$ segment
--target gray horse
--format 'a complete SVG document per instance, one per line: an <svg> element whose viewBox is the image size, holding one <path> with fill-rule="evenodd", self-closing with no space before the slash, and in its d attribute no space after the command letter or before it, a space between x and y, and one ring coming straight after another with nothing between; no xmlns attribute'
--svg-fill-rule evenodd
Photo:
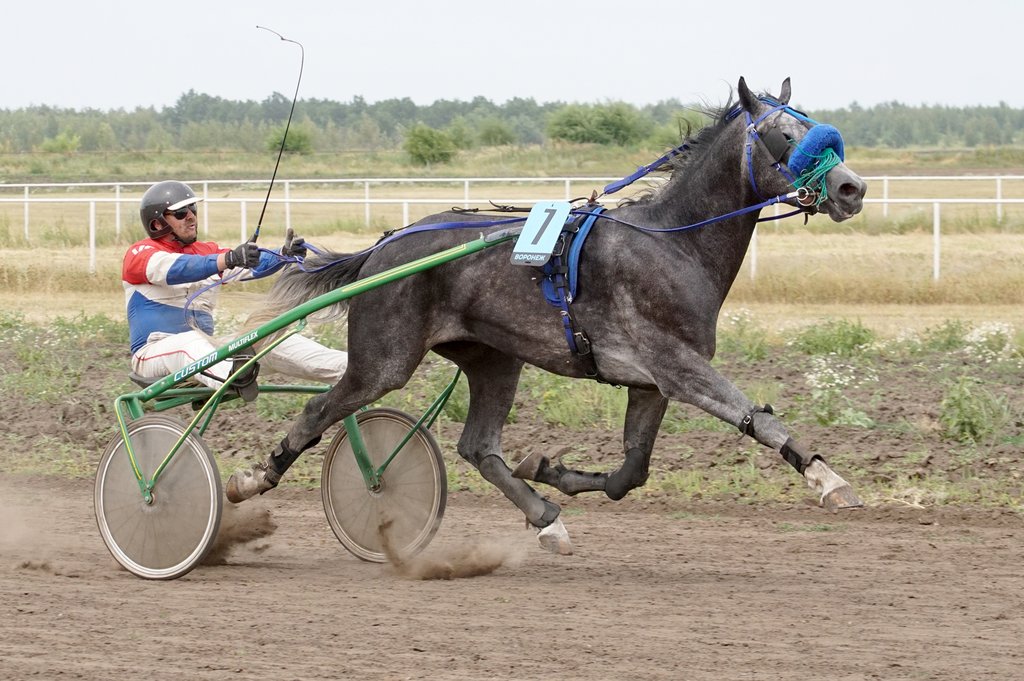
<svg viewBox="0 0 1024 681"><path fill-rule="evenodd" d="M715 120L654 166L672 172L664 186L600 214L580 252L577 296L558 310L538 292L538 268L509 265L510 247L497 246L358 295L348 302L349 366L340 383L312 400L268 459L235 473L226 485L229 499L239 501L272 488L301 452L318 443L325 430L360 408L405 385L429 350L459 365L468 378L470 404L457 451L523 512L546 549L565 554L573 550L560 516L560 507L537 493L525 480L549 484L568 494L599 490L616 500L647 481L650 457L669 399L689 403L734 426L784 457L820 496L820 502L831 509L863 505L850 486L822 458L795 441L767 406L758 406L712 367L719 311L740 268L761 208L778 200L806 212L824 211L837 223L860 212L867 185L841 162L842 142L834 128L819 125L791 107L789 78L777 97L754 95L740 78L737 102L710 113ZM601 380L628 388L621 468L608 474L573 471L539 453L510 469L501 448L502 429L511 408L524 362L563 376ZM337 262L331 267L292 269L279 278L271 292L274 310L289 309L321 293L468 240L464 228L415 232L353 257L327 253L305 264ZM493 231L494 216L450 212L428 217L416 224L480 223L472 236ZM805 144L827 127L832 140L809 151ZM798 157L805 170L799 179L790 171ZM579 213L598 212L590 202ZM830 155L831 168L818 162Z"/></svg>

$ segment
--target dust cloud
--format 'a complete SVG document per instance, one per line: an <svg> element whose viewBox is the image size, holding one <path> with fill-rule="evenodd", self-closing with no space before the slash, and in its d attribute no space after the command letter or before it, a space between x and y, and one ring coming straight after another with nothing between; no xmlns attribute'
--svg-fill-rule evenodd
<svg viewBox="0 0 1024 681"><path fill-rule="evenodd" d="M204 565L224 565L232 552L237 548L271 536L279 528L268 508L242 504L238 505L227 503L223 508L220 527L213 545L203 561ZM258 552L264 550L268 545L249 545L249 549Z"/></svg>
<svg viewBox="0 0 1024 681"><path fill-rule="evenodd" d="M388 531L392 524L391 520L383 520L378 529L382 542L383 550L390 564L400 576L415 580L449 580L476 577L490 574L502 566L515 567L522 563L526 553L521 546L509 546L494 542L486 542L431 551L430 555L401 556L392 545Z"/></svg>
<svg viewBox="0 0 1024 681"><path fill-rule="evenodd" d="M11 499L13 490L9 490L0 485L0 517L3 521L0 525L0 558L8 567L55 572L54 560L60 556L59 548L53 538L56 527L55 521L48 510L42 504L27 506L22 503L15 504Z"/></svg>

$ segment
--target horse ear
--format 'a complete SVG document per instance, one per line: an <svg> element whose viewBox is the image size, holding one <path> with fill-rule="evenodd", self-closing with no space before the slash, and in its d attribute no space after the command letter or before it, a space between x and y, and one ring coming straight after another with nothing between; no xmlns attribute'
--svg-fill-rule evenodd
<svg viewBox="0 0 1024 681"><path fill-rule="evenodd" d="M791 96L791 87L790 78L786 77L782 84L779 98L779 102L784 105L788 104L790 100Z"/></svg>
<svg viewBox="0 0 1024 681"><path fill-rule="evenodd" d="M745 81L745 78L741 76L737 87L741 107L747 111L754 111L756 107L756 99L749 89Z"/></svg>

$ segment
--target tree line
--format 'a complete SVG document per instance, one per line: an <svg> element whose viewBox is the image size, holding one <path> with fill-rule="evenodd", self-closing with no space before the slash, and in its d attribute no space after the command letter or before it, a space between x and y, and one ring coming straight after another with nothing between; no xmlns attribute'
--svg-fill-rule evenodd
<svg viewBox="0 0 1024 681"><path fill-rule="evenodd" d="M535 145L560 140L577 143L668 148L677 145L682 131L706 122L698 107L672 99L641 107L621 102L582 104L556 102L540 103L531 98L513 98L499 105L480 96L470 101L440 100L420 106L407 97L370 103L358 96L349 102L301 98L286 141L288 150L299 153L404 149L417 161L442 162L459 150L502 145ZM0 110L0 153L51 152L106 152L180 150L260 151L279 147L292 102L278 92L261 101L237 101L190 91L180 96L173 106L127 110L70 109L42 106ZM1024 144L1024 110L1005 105L960 107L934 105L910 106L895 102L866 107L854 103L841 109L806 111L810 117L839 127L848 146L892 148L925 147L952 148Z"/></svg>

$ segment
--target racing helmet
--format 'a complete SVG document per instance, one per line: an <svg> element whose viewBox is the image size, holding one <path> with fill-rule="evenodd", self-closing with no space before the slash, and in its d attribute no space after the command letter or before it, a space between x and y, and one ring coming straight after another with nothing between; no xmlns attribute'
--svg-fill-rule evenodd
<svg viewBox="0 0 1024 681"><path fill-rule="evenodd" d="M146 191L141 199L140 212L140 218L147 235L152 238L160 237L170 232L171 228L163 218L165 212L177 210L189 205L202 201L188 185L177 181L163 181L155 184Z"/></svg>

